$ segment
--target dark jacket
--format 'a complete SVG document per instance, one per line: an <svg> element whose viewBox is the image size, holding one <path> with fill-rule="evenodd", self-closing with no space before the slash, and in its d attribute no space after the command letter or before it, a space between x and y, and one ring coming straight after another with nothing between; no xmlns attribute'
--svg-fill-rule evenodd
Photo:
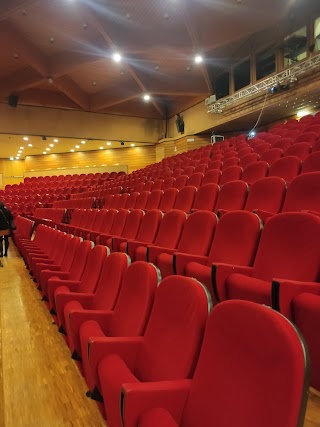
<svg viewBox="0 0 320 427"><path fill-rule="evenodd" d="M13 217L9 209L8 209L4 206L2 207L0 207L0 230L6 230L11 228L11 222L13 219Z"/></svg>

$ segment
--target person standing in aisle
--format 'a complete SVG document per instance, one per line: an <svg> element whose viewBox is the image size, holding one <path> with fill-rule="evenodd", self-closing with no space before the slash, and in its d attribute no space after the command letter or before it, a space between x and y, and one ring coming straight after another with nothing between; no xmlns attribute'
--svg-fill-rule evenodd
<svg viewBox="0 0 320 427"><path fill-rule="evenodd" d="M12 228L13 215L7 207L6 208L4 204L1 200L0 203L0 257L7 256L9 245L9 236L11 232ZM4 253L3 250L3 239L4 241Z"/></svg>

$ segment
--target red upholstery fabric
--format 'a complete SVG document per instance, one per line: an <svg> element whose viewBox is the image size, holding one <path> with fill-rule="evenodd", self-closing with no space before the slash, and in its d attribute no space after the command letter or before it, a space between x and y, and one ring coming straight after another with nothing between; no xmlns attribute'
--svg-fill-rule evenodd
<svg viewBox="0 0 320 427"><path fill-rule="evenodd" d="M71 280L73 279L63 280L51 278L48 282L48 293L49 307L52 309L56 309L58 315L62 320L63 316L64 302L64 297L59 295L69 292L94 293L95 290L98 283L104 261L109 252L105 246L98 245L92 248L88 255L80 280Z"/></svg>
<svg viewBox="0 0 320 427"><path fill-rule="evenodd" d="M239 166L231 166L224 170L223 171L220 178L219 185L221 185L221 186L231 181L238 180L242 179L241 178L242 172L242 168Z"/></svg>
<svg viewBox="0 0 320 427"><path fill-rule="evenodd" d="M285 212L305 210L310 210L320 212L320 202L319 198L320 186L320 172L309 172L311 173L306 173L297 177L293 180L288 188L282 211Z"/></svg>
<svg viewBox="0 0 320 427"><path fill-rule="evenodd" d="M168 189L173 187L175 183L176 179L175 177L170 177L166 179L165 179L162 185L162 188L160 188L164 191Z"/></svg>
<svg viewBox="0 0 320 427"><path fill-rule="evenodd" d="M148 198L150 194L150 192L148 191L142 191L137 197L136 202L134 208L137 209L145 209Z"/></svg>
<svg viewBox="0 0 320 427"><path fill-rule="evenodd" d="M287 138L283 138L279 140L273 144L273 148L279 148L284 151L293 144L293 139L288 137Z"/></svg>
<svg viewBox="0 0 320 427"><path fill-rule="evenodd" d="M287 320L276 312L262 306L244 301L228 301L215 307L208 320L201 352L194 377L188 390L180 386L178 381L167 382L157 388L148 387L144 392L145 398L143 402L139 398L139 389L136 385L124 384L123 389L126 404L122 406L125 427L179 426L184 427L238 426L243 427L295 427L303 423L306 407L308 389L306 349L297 332ZM230 394L230 383L234 392Z"/></svg>
<svg viewBox="0 0 320 427"><path fill-rule="evenodd" d="M260 160L262 161L266 161L269 165L270 166L275 162L282 157L283 153L283 150L279 148L272 148L272 149L261 154Z"/></svg>
<svg viewBox="0 0 320 427"><path fill-rule="evenodd" d="M252 163L251 163L246 166L243 171L241 179L250 185L262 178L267 176L269 167L268 163L263 161L257 161Z"/></svg>
<svg viewBox="0 0 320 427"><path fill-rule="evenodd" d="M130 239L134 239L136 236L138 232L141 222L142 219L144 215L144 211L140 209L134 209L129 212L129 213L126 220L125 225L121 234L121 238L122 237L129 240ZM108 245L111 251L118 251L119 249L118 242L116 239L112 239L112 242L110 246ZM102 237L100 241L103 241Z"/></svg>
<svg viewBox="0 0 320 427"><path fill-rule="evenodd" d="M93 247L93 243L90 241L83 241L76 245L75 250L72 257L68 257L68 264L70 268L65 270L59 269L60 270L45 269L41 271L40 275L40 279L41 289L42 295L48 297L48 280L52 277L56 277L64 279L77 280L81 278L89 253ZM71 240L76 239L76 236Z"/></svg>
<svg viewBox="0 0 320 427"><path fill-rule="evenodd" d="M320 171L320 152L315 152L311 154L303 161L302 167L301 174L306 173L318 171Z"/></svg>
<svg viewBox="0 0 320 427"><path fill-rule="evenodd" d="M314 326L319 324L320 318L320 296L304 293L296 297L293 302L293 310L295 323L302 334L305 340L309 350L311 365L311 386L320 391L320 344L318 330L319 329Z"/></svg>
<svg viewBox="0 0 320 427"><path fill-rule="evenodd" d="M145 209L147 210L158 209L163 193L163 191L161 190L155 190L151 192L147 202Z"/></svg>
<svg viewBox="0 0 320 427"><path fill-rule="evenodd" d="M155 247L156 246L168 248L176 248L178 244L186 218L186 213L179 210L172 210L165 214L160 224L157 236L154 242ZM146 261L147 257L147 251L146 244L141 242L141 244L138 248L136 245L135 256L135 260Z"/></svg>
<svg viewBox="0 0 320 427"><path fill-rule="evenodd" d="M243 209L247 198L248 192L248 185L243 181L231 181L223 186L220 190L217 201L214 211L216 213L221 209L229 211Z"/></svg>
<svg viewBox="0 0 320 427"><path fill-rule="evenodd" d="M228 158L227 160L223 161L222 170L223 171L228 168L232 166L239 165L240 160L239 157L235 156L235 157Z"/></svg>
<svg viewBox="0 0 320 427"><path fill-rule="evenodd" d="M186 212L190 212L194 201L197 190L198 189L194 186L190 186L188 185L180 190L176 198L173 208L174 209L180 210Z"/></svg>
<svg viewBox="0 0 320 427"><path fill-rule="evenodd" d="M213 294L211 272L211 267L212 263L223 263L247 266L252 265L254 260L260 236L261 228L261 223L259 217L251 212L241 211L236 211L225 214L218 223L209 255L205 262L200 264L192 261L186 264L185 269L185 274L190 277L195 277L207 286L211 294ZM179 257L176 255L176 263L179 263ZM183 267L180 266L178 272L180 272Z"/></svg>
<svg viewBox="0 0 320 427"><path fill-rule="evenodd" d="M95 314L89 312L75 313L71 316L79 324L79 336L81 344L81 351L84 373L88 386L92 390L94 386L100 386L97 371L99 362L108 354L108 341L110 337L133 337L143 335L151 312L156 291L160 278L159 272L153 264L142 262L136 262L129 266L124 274L123 282L118 299L113 311L106 311ZM100 337L97 341L95 337Z"/></svg>
<svg viewBox="0 0 320 427"><path fill-rule="evenodd" d="M246 156L242 157L240 161L240 165L243 169L246 167L250 164L258 161L260 158L259 154L255 153L250 153L252 154L247 154Z"/></svg>
<svg viewBox="0 0 320 427"><path fill-rule="evenodd" d="M146 245L151 243L155 240L159 227L161 221L163 216L162 212L159 210L152 210L147 212L142 219L138 233L135 240L125 241L127 242L122 241L120 244L121 239L115 237L115 241L118 241L119 245L119 250L128 253L132 261L136 260L135 259L135 252L136 248L142 244Z"/></svg>
<svg viewBox="0 0 320 427"><path fill-rule="evenodd" d="M203 178L204 174L200 172L196 172L191 175L190 176L187 182L187 186L193 186L197 188L199 188L201 185Z"/></svg>
<svg viewBox="0 0 320 427"><path fill-rule="evenodd" d="M267 177L261 179L257 181L251 186L245 206L244 210L255 211L263 221L268 214L274 214L280 212L283 204L286 193L287 186L285 181L279 177Z"/></svg>
<svg viewBox="0 0 320 427"><path fill-rule="evenodd" d="M84 320L89 319L93 311L108 311L113 310L116 304L122 284L123 277L126 270L130 263L130 258L125 254L119 252L110 254L104 262L98 284L94 294L75 294L71 295L69 300L64 308L64 316L62 320L59 316L59 325L63 325L67 333L68 339L68 344L72 354L75 350L80 356L81 352L79 334L79 329L81 324Z"/></svg>
<svg viewBox="0 0 320 427"><path fill-rule="evenodd" d="M181 379L192 377L201 344L203 333L208 314L208 302L207 295L203 287L193 279L180 276L172 276L163 280L158 289L149 322L138 352L133 355L128 353L124 355L116 352L112 353L101 361L98 368L103 397L109 425L113 427L117 427L122 425L119 408L119 401L122 384L129 383L131 387L136 383L143 382L143 383ZM143 393L140 398L143 400Z"/></svg>
<svg viewBox="0 0 320 427"><path fill-rule="evenodd" d="M209 251L216 227L217 223L217 218L214 213L205 211L197 211L188 217L185 223L177 249L174 251L181 253L200 255L207 255ZM155 262L161 272L163 278L173 274L173 257L172 253L166 251L166 248L157 248L156 254L160 252L160 254L154 260L153 247L150 247L148 255L151 262Z"/></svg>
<svg viewBox="0 0 320 427"><path fill-rule="evenodd" d="M104 230L97 239L96 241L102 244L106 244L105 243L110 237L115 236L121 236L121 235L123 231L129 214L129 211L123 209L123 210L118 211L116 215L114 216L114 220L111 227L109 232L107 234Z"/></svg>
<svg viewBox="0 0 320 427"><path fill-rule="evenodd" d="M228 297L233 299L233 294L238 298L250 299L250 300L266 304L271 306L271 282L273 278L278 278L302 281L317 281L319 274L319 255L316 249L320 236L320 218L311 214L305 213L282 213L271 218L266 224L263 230L255 260L252 270L252 277L242 277L242 275L231 274L227 279L226 284ZM302 259L308 260L308 262L301 262ZM232 289L236 289L234 294Z"/></svg>
<svg viewBox="0 0 320 427"><path fill-rule="evenodd" d="M163 211L164 212L170 211L172 209L177 197L179 190L176 188L172 188L165 191L164 192L159 205L159 210Z"/></svg>
<svg viewBox="0 0 320 427"><path fill-rule="evenodd" d="M271 144L269 143L264 143L259 145L254 149L254 153L255 152L261 156L264 152L269 151L271 148Z"/></svg>
<svg viewBox="0 0 320 427"><path fill-rule="evenodd" d="M285 150L283 155L284 157L289 156L295 156L299 158L303 161L310 154L311 150L311 145L305 142L301 142L293 145L289 147Z"/></svg>
<svg viewBox="0 0 320 427"><path fill-rule="evenodd" d="M278 176L282 178L287 182L291 182L300 172L301 168L301 161L298 157L292 156L288 156L280 159L273 163L270 167L269 172L269 176Z"/></svg>
<svg viewBox="0 0 320 427"><path fill-rule="evenodd" d="M113 209L109 209L106 214L103 221L99 231L91 231L90 233L89 240L96 242L99 235L103 233L104 233L108 234L110 231L117 213L117 210Z"/></svg>
<svg viewBox="0 0 320 427"><path fill-rule="evenodd" d="M202 183L202 185L208 184L209 183L213 183L218 184L220 180L221 174L221 173L220 169L211 169L213 170L208 170L204 176Z"/></svg>
<svg viewBox="0 0 320 427"><path fill-rule="evenodd" d="M198 190L195 196L194 202L192 207L192 211L194 210L198 210L213 211L215 206L220 189L218 185L213 183L209 183L209 184L202 185Z"/></svg>

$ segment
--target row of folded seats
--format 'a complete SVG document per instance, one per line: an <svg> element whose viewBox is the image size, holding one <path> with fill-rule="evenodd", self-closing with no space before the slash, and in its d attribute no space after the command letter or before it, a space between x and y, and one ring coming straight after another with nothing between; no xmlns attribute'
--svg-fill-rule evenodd
<svg viewBox="0 0 320 427"><path fill-rule="evenodd" d="M159 190L160 189L164 191L170 188L175 188L180 189L186 186L194 186L198 188L209 183L214 183L222 185L233 180L242 180L251 185L257 180L266 176L279 176L289 182L297 175L309 172L320 170L320 152L311 153L302 159L296 152L282 158L282 149L273 149L266 153L260 157L257 153L246 154L242 159L236 157L231 153L233 157L223 160L215 160L207 166L201 164L201 169L190 167L183 169L177 169L168 178L160 178L153 180L143 181L131 189L126 189L130 192L138 192Z"/></svg>
<svg viewBox="0 0 320 427"><path fill-rule="evenodd" d="M319 212L320 208L317 195L319 190L320 172L312 172L297 176L288 186L282 178L276 177L268 177L257 180L250 188L244 181L232 181L220 187L216 184L207 184L197 189L191 185L180 190L174 189L169 189L165 191L157 190L150 192L134 193L111 196L105 199L103 210L94 209L85 211L77 209L73 211L69 224L61 224L57 226L61 229L74 231L72 227L87 230L83 237L87 235L90 230L97 231L110 230L110 222L105 222L103 218L107 210L122 210L141 209L146 211L157 209L163 212L168 212L173 209L182 211L187 213L202 210L214 212L221 216L225 211L240 210L256 211L264 222L272 214L280 212L292 211L304 209L314 210Z"/></svg>
<svg viewBox="0 0 320 427"><path fill-rule="evenodd" d="M53 316L61 333L66 334L66 342L88 386L87 396L96 400L110 427L132 426L151 427L238 425L245 427L295 427L303 424L309 385L306 373L309 365L306 347L298 332L286 318L270 308L248 301L225 301L212 308L212 300L206 287L194 278L177 275L172 275L162 280L159 270L154 264L139 260L131 264L129 255L121 252L110 253L109 248L40 224L33 239L19 239L18 247L48 308ZM234 223L234 232L226 228L228 245L221 235L221 247L217 248L218 266L226 267L229 262L239 264L235 254L234 243L240 252L252 252L251 259L242 265L253 265L253 253L259 241L260 220L251 212L236 212L225 214L218 224L215 215L209 212L196 212L187 219L203 215L212 220L211 225L217 236L220 223L247 217L247 227ZM320 225L320 219L308 213L278 214L268 222L263 233L278 232L286 222L286 245L292 244L291 230L293 234L301 231L296 225L305 225L311 218ZM291 256L285 250L276 264L293 262L288 278L296 277L293 269L298 253ZM268 239L269 245L266 250L272 252L275 244ZM205 235L206 222L200 234ZM312 366L312 375L317 370L317 366ZM319 238L317 229L313 241ZM304 252L305 244L298 251ZM252 238L255 243L246 244ZM312 276L305 271L308 280Z"/></svg>

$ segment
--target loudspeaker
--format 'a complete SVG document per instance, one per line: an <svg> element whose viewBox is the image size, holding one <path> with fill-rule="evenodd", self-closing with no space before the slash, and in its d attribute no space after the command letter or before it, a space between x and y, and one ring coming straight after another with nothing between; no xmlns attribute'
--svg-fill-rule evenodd
<svg viewBox="0 0 320 427"><path fill-rule="evenodd" d="M20 98L16 95L10 95L8 99L8 105L12 107L17 107L19 99Z"/></svg>

